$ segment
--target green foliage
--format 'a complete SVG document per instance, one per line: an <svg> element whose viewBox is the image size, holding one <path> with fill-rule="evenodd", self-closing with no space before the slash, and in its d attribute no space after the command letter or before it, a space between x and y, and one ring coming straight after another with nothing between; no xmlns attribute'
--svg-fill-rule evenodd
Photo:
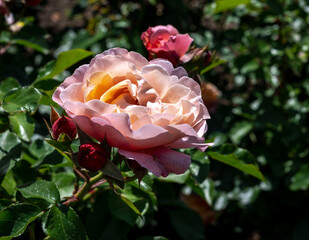
<svg viewBox="0 0 309 240"><path fill-rule="evenodd" d="M80 219L73 209L64 205L55 205L51 207L48 213L47 219L45 225L47 231L51 238L57 240L84 240L88 239L86 232Z"/></svg>
<svg viewBox="0 0 309 240"><path fill-rule="evenodd" d="M13 204L3 209L0 213L0 233L1 239L10 239L14 237L16 237L22 234L25 230L28 224L32 222L41 215L41 210L37 207L33 205L27 204Z"/></svg>
<svg viewBox="0 0 309 240"><path fill-rule="evenodd" d="M56 186L53 182L49 182L44 180L39 180L27 186L22 186L18 188L19 192L26 198L37 198L42 199L50 203L59 203L60 201L60 195L58 190Z"/></svg>
<svg viewBox="0 0 309 240"><path fill-rule="evenodd" d="M239 148L237 148L232 145L226 144L222 146L218 152L208 151L207 154L209 156L213 159L217 160L231 166L236 168L257 178L263 181L266 181L256 165L254 165L254 157L247 150Z"/></svg>
<svg viewBox="0 0 309 240"><path fill-rule="evenodd" d="M60 53L56 60L55 65L50 72L44 74L44 76L40 77L40 80L50 79L56 76L66 69L83 59L92 55L93 53L89 51L87 51L83 49L75 49Z"/></svg>
<svg viewBox="0 0 309 240"><path fill-rule="evenodd" d="M41 98L41 93L37 89L30 87L24 87L22 88L14 88L8 92L5 96L3 100L3 106L2 104L3 109L10 113L25 112L29 113L30 114L34 114L38 106L39 102Z"/></svg>

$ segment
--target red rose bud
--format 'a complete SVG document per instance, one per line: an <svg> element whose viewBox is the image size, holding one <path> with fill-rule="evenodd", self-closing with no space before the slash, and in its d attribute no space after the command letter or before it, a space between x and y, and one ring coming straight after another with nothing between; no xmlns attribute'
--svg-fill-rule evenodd
<svg viewBox="0 0 309 240"><path fill-rule="evenodd" d="M40 0L26 0L26 5L31 6L35 6L39 4L40 2Z"/></svg>
<svg viewBox="0 0 309 240"><path fill-rule="evenodd" d="M210 62L212 57L212 53L208 50L207 49L204 53L204 65L208 65Z"/></svg>
<svg viewBox="0 0 309 240"><path fill-rule="evenodd" d="M108 157L108 154L106 150L100 144L96 143L88 143L86 144L80 145L79 150L78 157L78 161L81 167L85 168L85 169L93 171L97 171L101 169L104 165Z"/></svg>
<svg viewBox="0 0 309 240"><path fill-rule="evenodd" d="M77 130L77 128L73 120L65 116L62 116L56 120L52 126L52 130L53 136L57 141L59 137L62 133L66 134L72 141L76 136Z"/></svg>

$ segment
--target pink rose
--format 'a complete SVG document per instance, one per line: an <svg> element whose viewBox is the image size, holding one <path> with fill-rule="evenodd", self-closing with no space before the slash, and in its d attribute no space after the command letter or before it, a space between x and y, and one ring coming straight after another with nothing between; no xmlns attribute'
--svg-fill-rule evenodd
<svg viewBox="0 0 309 240"><path fill-rule="evenodd" d="M158 176L167 176L170 172L178 174L184 173L188 168L191 160L190 156L171 149L176 148L188 148L195 147L203 151L209 146L204 141L203 136L207 129L206 119L211 118L202 100L200 87L195 81L188 77L186 72L182 67L174 68L170 62L162 59L153 60L149 62L138 53L119 48L113 48L95 56L89 64L81 66L57 88L53 96L53 100L58 103L84 132L101 142L106 138L109 145L118 148L118 152L129 159L137 161L141 166Z"/></svg>
<svg viewBox="0 0 309 240"><path fill-rule="evenodd" d="M188 34L179 34L177 29L170 25L164 26L160 25L155 27L149 27L146 31L142 33L141 38L146 48L149 53L151 58L154 56L161 58L167 59L175 66L179 64L187 51L190 45L193 40Z"/></svg>

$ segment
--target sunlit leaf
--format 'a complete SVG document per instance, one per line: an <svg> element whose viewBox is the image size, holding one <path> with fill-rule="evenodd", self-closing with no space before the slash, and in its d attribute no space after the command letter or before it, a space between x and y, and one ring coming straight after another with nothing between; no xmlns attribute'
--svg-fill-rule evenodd
<svg viewBox="0 0 309 240"><path fill-rule="evenodd" d="M88 238L82 222L79 217L72 208L65 205L57 205L59 206L54 205L49 211L46 223L46 228L49 235L51 239L58 240L87 240Z"/></svg>
<svg viewBox="0 0 309 240"><path fill-rule="evenodd" d="M1 80L0 87L0 102L4 96L11 90L20 86L18 82L15 78L13 78L9 77L11 78L7 78L2 81Z"/></svg>
<svg viewBox="0 0 309 240"><path fill-rule="evenodd" d="M38 104L41 98L41 94L40 91L34 88L30 87L24 87L22 88L16 88L12 90L4 97L3 104L3 109L10 113L23 112L27 112L31 114L33 114L36 110L38 106Z"/></svg>
<svg viewBox="0 0 309 240"><path fill-rule="evenodd" d="M34 132L35 124L35 122L32 116L30 116L25 113L17 113L13 115L10 115L9 117L10 123L13 130L22 140L26 141L30 141L30 139L32 136Z"/></svg>
<svg viewBox="0 0 309 240"><path fill-rule="evenodd" d="M216 7L214 12L217 13L228 10L232 9L238 6L238 5L242 5L245 4L245 5L250 3L250 0L232 0L234 1L226 0L216 0Z"/></svg>
<svg viewBox="0 0 309 240"><path fill-rule="evenodd" d="M18 187L19 192L26 198L37 198L42 199L50 203L59 203L60 201L60 195L58 190L55 184L52 182L47 181L43 180L39 180L29 185Z"/></svg>
<svg viewBox="0 0 309 240"><path fill-rule="evenodd" d="M41 209L33 205L27 204L15 204L3 209L0 213L0 236L5 237L5 236L10 237L16 237L22 234L25 230L28 224L35 220L36 218L40 216L41 210Z"/></svg>
<svg viewBox="0 0 309 240"><path fill-rule="evenodd" d="M252 155L247 151L243 149L239 148L237 148L232 145L231 145L226 144L221 147L220 151L216 152L212 151L208 151L207 154L211 158L219 161L236 168L257 178L263 181L265 181L263 174L262 174L257 166L251 163L246 163L247 160L252 161Z"/></svg>
<svg viewBox="0 0 309 240"><path fill-rule="evenodd" d="M50 79L54 77L71 66L83 59L92 55L93 53L89 51L82 49L75 49L67 51L61 53L58 57L56 61L55 65L52 71L48 74L41 78L42 79Z"/></svg>

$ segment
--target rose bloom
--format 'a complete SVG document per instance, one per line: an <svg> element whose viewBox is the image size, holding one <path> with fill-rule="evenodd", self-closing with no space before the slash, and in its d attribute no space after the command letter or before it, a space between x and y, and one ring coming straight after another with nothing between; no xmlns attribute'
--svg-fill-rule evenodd
<svg viewBox="0 0 309 240"><path fill-rule="evenodd" d="M193 40L188 34L179 34L178 30L171 25L164 26L160 25L155 27L149 27L146 31L142 33L141 38L146 48L149 53L151 58L154 56L161 58L167 59L175 66L179 64L185 58L185 54L189 48L190 45Z"/></svg>
<svg viewBox="0 0 309 240"><path fill-rule="evenodd" d="M195 147L203 152L209 146L205 142L203 136L207 129L206 119L210 118L209 114L202 100L200 87L195 81L188 77L186 71L181 67L174 69L169 61L158 59L149 61L138 53L119 48L113 48L95 56L89 64L81 66L57 88L53 95L53 100L58 103L84 132L101 142L105 139L110 146L117 147L119 154L136 161L142 166L157 176L166 176L170 173L182 174L188 169L191 160L189 155L173 150L173 148L188 148Z"/></svg>

